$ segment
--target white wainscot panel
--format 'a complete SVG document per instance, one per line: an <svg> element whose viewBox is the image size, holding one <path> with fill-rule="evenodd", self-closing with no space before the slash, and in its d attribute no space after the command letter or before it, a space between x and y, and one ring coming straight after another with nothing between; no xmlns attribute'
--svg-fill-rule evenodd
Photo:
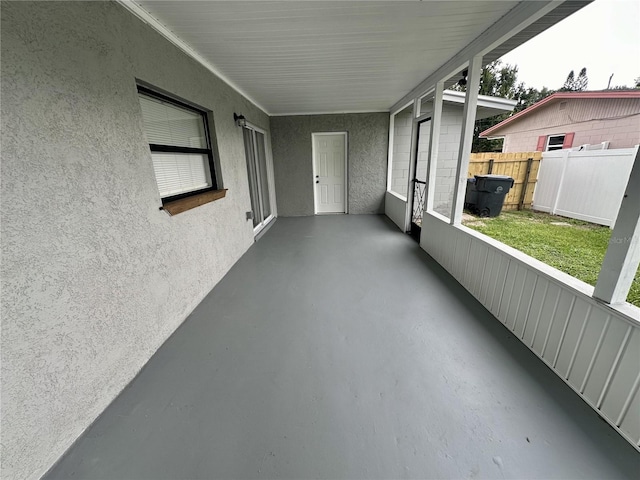
<svg viewBox="0 0 640 480"><path fill-rule="evenodd" d="M545 266L521 253L463 227L454 227L435 215L424 214L421 246L544 362L623 436L639 450L640 438L640 323L619 311L602 304L590 297L591 287Z"/></svg>

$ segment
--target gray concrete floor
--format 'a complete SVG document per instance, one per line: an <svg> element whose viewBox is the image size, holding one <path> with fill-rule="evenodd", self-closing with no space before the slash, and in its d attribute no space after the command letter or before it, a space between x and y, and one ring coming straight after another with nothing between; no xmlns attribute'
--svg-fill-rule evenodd
<svg viewBox="0 0 640 480"><path fill-rule="evenodd" d="M411 240L381 216L325 216L281 219L244 256L155 355L144 369L45 478L117 479L316 478L634 478L640 473L640 455Z"/></svg>

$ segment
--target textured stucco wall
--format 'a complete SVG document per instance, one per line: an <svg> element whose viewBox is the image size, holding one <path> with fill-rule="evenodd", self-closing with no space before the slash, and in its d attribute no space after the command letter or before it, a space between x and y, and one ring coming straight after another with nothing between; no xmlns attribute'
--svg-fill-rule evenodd
<svg viewBox="0 0 640 480"><path fill-rule="evenodd" d="M279 216L302 216L314 214L312 147L312 133L317 132L348 131L348 209L350 214L383 213L386 184L388 142L389 113L379 113L294 116L271 117L271 132L278 212Z"/></svg>
<svg viewBox="0 0 640 480"><path fill-rule="evenodd" d="M233 111L241 112L252 122L268 130L269 117L116 3L106 2L2 2L2 163L1 167L2 305L2 477L8 479L39 478L128 383L151 356L253 242L252 224L244 219L250 207L242 133L233 123ZM212 110L227 197L173 217L162 211L136 93L136 77Z"/></svg>

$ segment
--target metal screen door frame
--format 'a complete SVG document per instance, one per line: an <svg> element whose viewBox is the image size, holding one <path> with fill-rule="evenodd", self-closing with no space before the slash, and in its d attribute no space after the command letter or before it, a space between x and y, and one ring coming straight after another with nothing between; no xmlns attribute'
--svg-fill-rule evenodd
<svg viewBox="0 0 640 480"><path fill-rule="evenodd" d="M426 197L426 178L423 180L418 179L418 160L420 144L420 128L422 124L431 121L431 117L427 117L416 121L417 136L413 158L413 178L410 183L410 191L408 197L410 204L410 227L409 234L419 242L420 240L422 220L424 212ZM428 163L431 160L427 159Z"/></svg>

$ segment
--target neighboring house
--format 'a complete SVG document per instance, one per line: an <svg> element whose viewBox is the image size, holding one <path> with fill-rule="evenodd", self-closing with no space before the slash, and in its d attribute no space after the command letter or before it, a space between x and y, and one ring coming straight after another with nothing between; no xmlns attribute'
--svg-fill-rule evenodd
<svg viewBox="0 0 640 480"><path fill-rule="evenodd" d="M584 149L586 145L601 145L612 149L632 147L640 143L640 90L606 90L583 92L558 92L542 100L481 133L479 137L492 139L503 138L503 152L536 151L548 151L571 148L576 149Z"/></svg>

